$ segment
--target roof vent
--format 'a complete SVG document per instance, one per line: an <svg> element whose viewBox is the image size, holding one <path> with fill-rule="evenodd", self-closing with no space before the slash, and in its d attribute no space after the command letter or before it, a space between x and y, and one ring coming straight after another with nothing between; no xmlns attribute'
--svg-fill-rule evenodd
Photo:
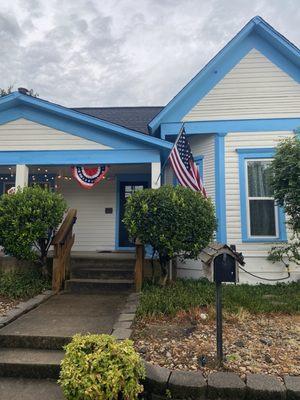
<svg viewBox="0 0 300 400"><path fill-rule="evenodd" d="M29 94L29 90L26 88L20 87L19 89L18 87L18 92L22 94L27 95Z"/></svg>

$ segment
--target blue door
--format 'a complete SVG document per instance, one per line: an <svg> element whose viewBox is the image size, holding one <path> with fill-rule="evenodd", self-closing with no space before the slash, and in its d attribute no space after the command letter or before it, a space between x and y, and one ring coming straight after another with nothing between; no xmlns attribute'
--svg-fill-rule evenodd
<svg viewBox="0 0 300 400"><path fill-rule="evenodd" d="M149 186L148 182L144 181L138 181L134 182L130 181L129 182L125 181L121 181L119 191L120 195L119 196L119 211L120 209L119 216L120 219L119 224L119 247L134 247L134 243L129 240L127 231L125 225L122 221L124 217L125 207L127 198L131 196L135 192L139 190L143 190L144 188L148 188Z"/></svg>

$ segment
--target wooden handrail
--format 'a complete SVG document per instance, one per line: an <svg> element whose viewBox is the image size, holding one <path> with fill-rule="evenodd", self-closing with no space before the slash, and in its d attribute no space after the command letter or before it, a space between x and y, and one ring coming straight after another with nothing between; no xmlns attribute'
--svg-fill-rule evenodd
<svg viewBox="0 0 300 400"><path fill-rule="evenodd" d="M75 236L73 233L73 226L76 221L77 209L70 209L64 219L58 231L52 240L51 244L54 246L53 264L52 285L52 291L57 292L63 288L64 283L65 279L69 277L70 263L70 256L71 250L75 240Z"/></svg>
<svg viewBox="0 0 300 400"><path fill-rule="evenodd" d="M137 239L135 243L136 247L136 251L135 272L135 288L136 292L140 292L142 288L143 276L144 263L145 253L144 245Z"/></svg>

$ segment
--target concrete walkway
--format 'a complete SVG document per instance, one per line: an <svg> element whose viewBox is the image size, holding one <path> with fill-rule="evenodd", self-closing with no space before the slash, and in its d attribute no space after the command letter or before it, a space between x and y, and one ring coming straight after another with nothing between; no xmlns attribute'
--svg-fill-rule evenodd
<svg viewBox="0 0 300 400"><path fill-rule="evenodd" d="M113 327L126 303L129 293L125 292L118 293L113 292L98 294L77 294L65 292L51 297L47 301L0 330L0 400L58 400L63 399L62 392L56 381L59 375L61 358L65 355L61 347L70 341L72 336L77 333L103 333L112 334Z"/></svg>
<svg viewBox="0 0 300 400"><path fill-rule="evenodd" d="M47 301L35 309L24 315L0 330L0 345L5 336L23 336L56 337L67 338L72 336L77 333L105 333L110 334L114 323L123 307L128 294L126 293L109 293L88 295L87 294L62 293L52 297Z"/></svg>

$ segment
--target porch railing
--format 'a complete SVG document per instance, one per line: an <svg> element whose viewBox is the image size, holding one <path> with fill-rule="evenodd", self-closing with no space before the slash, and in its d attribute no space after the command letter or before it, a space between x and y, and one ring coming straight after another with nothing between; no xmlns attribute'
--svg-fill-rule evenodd
<svg viewBox="0 0 300 400"><path fill-rule="evenodd" d="M52 291L57 292L63 288L64 282L69 276L70 268L70 255L72 247L74 243L75 238L75 234L73 232L73 225L75 224L77 217L77 209L70 209L64 219L59 229L53 239L51 243L54 247L53 263L52 286Z"/></svg>

